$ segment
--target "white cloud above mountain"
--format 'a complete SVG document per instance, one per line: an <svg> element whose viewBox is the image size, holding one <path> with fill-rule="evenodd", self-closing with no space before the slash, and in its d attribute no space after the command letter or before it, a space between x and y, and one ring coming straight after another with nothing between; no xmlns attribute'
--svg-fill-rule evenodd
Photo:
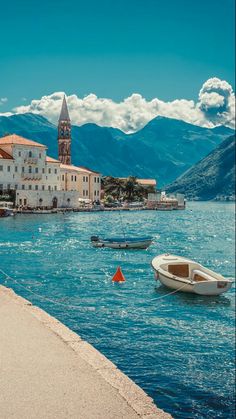
<svg viewBox="0 0 236 419"><path fill-rule="evenodd" d="M182 120L186 122L205 127L213 127L219 125L224 125L235 128L235 96L231 85L225 81L215 77L207 80L200 89L198 101L179 99L167 102L161 100L157 98L151 100L147 100L139 94L135 93L120 102L116 102L110 99L97 97L95 94L90 94L83 98L81 98L74 94L67 96L67 100L70 116L73 124L78 125L82 125L86 123L95 123L101 126L105 126L118 128L126 132L133 132L139 130L151 120L157 116L162 116ZM44 96L40 99L33 99L30 104L17 107L12 111L15 113L20 113L33 112L44 116L53 122L57 122L64 92L56 92L50 95Z"/></svg>

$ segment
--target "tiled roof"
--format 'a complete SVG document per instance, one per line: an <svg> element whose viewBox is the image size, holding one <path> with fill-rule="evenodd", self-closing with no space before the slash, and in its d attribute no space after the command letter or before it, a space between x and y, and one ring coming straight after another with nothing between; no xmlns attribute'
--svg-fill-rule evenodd
<svg viewBox="0 0 236 419"><path fill-rule="evenodd" d="M0 146L3 145L9 145L13 144L30 146L41 147L46 148L46 146L31 140L25 138L15 134L11 134L13 135L8 135L4 137L0 138Z"/></svg>
<svg viewBox="0 0 236 419"><path fill-rule="evenodd" d="M0 159L13 159L13 157L9 154L0 148Z"/></svg>
<svg viewBox="0 0 236 419"><path fill-rule="evenodd" d="M60 161L50 157L51 156L46 156L46 162L53 163L60 163Z"/></svg>
<svg viewBox="0 0 236 419"><path fill-rule="evenodd" d="M156 180L154 179L137 179L137 182L142 185L145 185L156 186Z"/></svg>
<svg viewBox="0 0 236 419"><path fill-rule="evenodd" d="M62 169L80 172L83 173L94 174L99 175L99 173L91 170L85 167L80 167L72 165L68 165L62 164L60 166Z"/></svg>
<svg viewBox="0 0 236 419"><path fill-rule="evenodd" d="M149 186L156 186L157 183L155 179L141 179L137 178L136 180L138 184L139 183L140 185ZM129 178L118 178L122 180L126 180Z"/></svg>

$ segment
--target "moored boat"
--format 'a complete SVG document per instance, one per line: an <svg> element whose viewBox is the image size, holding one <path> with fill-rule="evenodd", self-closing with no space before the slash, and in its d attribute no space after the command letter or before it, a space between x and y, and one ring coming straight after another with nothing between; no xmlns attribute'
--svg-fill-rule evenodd
<svg viewBox="0 0 236 419"><path fill-rule="evenodd" d="M226 292L231 288L233 281L205 267L198 263L186 258L169 254L163 254L154 258L151 263L154 270L156 279L160 281L162 284L171 289L183 292L193 293L203 295L218 295Z"/></svg>
<svg viewBox="0 0 236 419"><path fill-rule="evenodd" d="M0 204L0 217L6 217L13 216L14 214L13 208L13 204L14 203L10 202L1 201Z"/></svg>
<svg viewBox="0 0 236 419"><path fill-rule="evenodd" d="M98 236L92 236L91 238L91 242L94 248L95 247L100 248L104 247L116 249L147 249L151 244L153 240L151 237L146 237L132 238L126 237L128 238L113 238L103 239Z"/></svg>

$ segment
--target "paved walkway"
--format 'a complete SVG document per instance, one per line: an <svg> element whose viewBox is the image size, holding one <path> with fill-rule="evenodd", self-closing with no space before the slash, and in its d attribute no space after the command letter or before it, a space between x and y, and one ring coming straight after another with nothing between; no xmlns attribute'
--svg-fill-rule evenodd
<svg viewBox="0 0 236 419"><path fill-rule="evenodd" d="M148 419L166 419L171 417L157 408L146 394L99 352L73 332L58 321L5 287L0 286L0 419L68 419L135 419L139 418Z"/></svg>

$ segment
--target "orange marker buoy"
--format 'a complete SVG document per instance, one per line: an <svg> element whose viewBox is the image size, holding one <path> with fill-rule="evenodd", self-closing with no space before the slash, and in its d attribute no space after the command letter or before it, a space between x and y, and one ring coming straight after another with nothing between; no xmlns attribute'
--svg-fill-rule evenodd
<svg viewBox="0 0 236 419"><path fill-rule="evenodd" d="M113 282L124 282L125 280L125 278L122 272L120 267L118 267L116 272L112 279Z"/></svg>

